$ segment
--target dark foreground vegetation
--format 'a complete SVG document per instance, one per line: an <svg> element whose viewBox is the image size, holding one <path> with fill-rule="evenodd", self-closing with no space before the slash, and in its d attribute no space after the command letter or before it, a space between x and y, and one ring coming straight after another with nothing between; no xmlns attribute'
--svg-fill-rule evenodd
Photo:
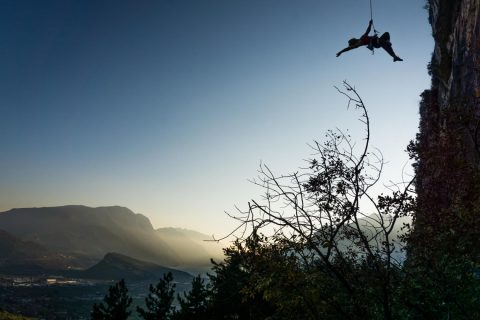
<svg viewBox="0 0 480 320"><path fill-rule="evenodd" d="M0 309L0 320L28 320L32 318L29 318L12 314L7 312Z"/></svg>
<svg viewBox="0 0 480 320"><path fill-rule="evenodd" d="M416 218L429 208L425 202L419 207L415 191L415 176L399 184L390 184L380 196L372 196L372 190L380 180L384 162L380 153L371 150L369 116L362 100L354 88L347 83L340 92L347 97L349 106L360 112L360 119L366 129L361 145L356 145L348 134L340 131L328 132L325 144L313 143L314 155L304 167L289 175L276 175L266 166L261 167L259 178L253 182L265 190L262 199L250 201L246 210L231 215L240 224L233 234L238 238L232 247L225 249L226 259L222 262L213 262L212 272L207 282L198 276L193 280L191 292L175 296L172 276L168 273L154 286L150 286L150 294L145 300L145 307L132 308L125 282L121 281L110 288L102 303L95 305L91 313L92 319L126 319L134 315L147 319L434 319L480 319L480 274L476 247L463 245L462 236L454 226L427 233L432 241L422 236L425 225L419 230L414 229ZM452 215L459 215L463 226L467 226L472 207L460 202ZM419 144L413 141L408 148L411 158L418 161ZM435 242L435 248L427 246ZM178 304L173 308L175 297Z"/></svg>

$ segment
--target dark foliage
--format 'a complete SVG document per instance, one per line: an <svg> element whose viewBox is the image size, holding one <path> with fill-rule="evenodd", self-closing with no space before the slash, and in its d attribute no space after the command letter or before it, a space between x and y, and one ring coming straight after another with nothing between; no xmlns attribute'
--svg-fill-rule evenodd
<svg viewBox="0 0 480 320"><path fill-rule="evenodd" d="M128 294L128 290L123 279L117 283L109 288L108 293L104 298L103 303L95 304L91 313L91 320L124 320L128 318L132 312L128 310L132 302L132 298Z"/></svg>
<svg viewBox="0 0 480 320"><path fill-rule="evenodd" d="M231 247L224 249L225 259L221 262L214 262L207 286L199 276L192 281L192 291L178 296L179 310L172 310L173 290L171 275L152 288L146 306L164 305L143 319L198 319L341 320L480 319L480 271L478 242L480 175L458 152L462 138L440 134L441 127L428 128L440 140L430 141L422 134L406 148L420 178L414 177L403 183L389 186L385 193L374 197L370 191L379 181L383 166L381 154L370 151L370 125L367 110L356 90L345 82L345 92L341 91L361 114L361 120L365 127L364 144L358 147L350 136L340 131L327 133L327 142L314 144L315 158L308 160L308 166L288 175L276 175L266 166L261 167L259 179L253 182L266 190L263 199L249 202L248 209L231 216L240 222L239 230L243 230ZM433 100L423 107L437 108ZM424 179L435 174L441 174L437 179ZM463 186L452 189L450 183ZM413 189L414 184L418 192L418 198Z"/></svg>
<svg viewBox="0 0 480 320"><path fill-rule="evenodd" d="M208 312L209 305L209 291L200 275L197 275L192 281L192 287L190 292L183 294L183 297L177 294L177 299L180 306L179 310L175 315L175 319L181 320L196 319L200 320L207 319L211 318Z"/></svg>
<svg viewBox="0 0 480 320"><path fill-rule="evenodd" d="M172 305L174 300L175 286L173 283L173 276L171 272L164 274L162 279L160 279L156 286L150 285L149 288L149 293L145 300L146 309L137 306L137 311L142 318L146 320L167 320L172 319L174 309Z"/></svg>

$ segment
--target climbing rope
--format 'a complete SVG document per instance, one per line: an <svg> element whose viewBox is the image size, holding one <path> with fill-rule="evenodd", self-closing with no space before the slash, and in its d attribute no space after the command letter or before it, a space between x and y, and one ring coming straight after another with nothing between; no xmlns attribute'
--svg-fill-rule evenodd
<svg viewBox="0 0 480 320"><path fill-rule="evenodd" d="M373 13L372 0L370 0L370 20L372 20L373 31L375 34L379 34L378 33L377 29L375 29L375 24L373 22Z"/></svg>
<svg viewBox="0 0 480 320"><path fill-rule="evenodd" d="M372 0L370 0L370 13L373 29L376 36L378 33L378 32L375 28L375 26L373 22L373 13L372 4Z"/></svg>
<svg viewBox="0 0 480 320"><path fill-rule="evenodd" d="M373 20L373 14L372 11L373 13L372 6L372 0L370 0L370 12L372 22Z"/></svg>
<svg viewBox="0 0 480 320"><path fill-rule="evenodd" d="M372 4L372 0L370 0L370 15L371 17L372 25L374 32L374 37L377 37L378 33L378 32L375 28L375 26L373 22L373 13ZM370 43L368 47L371 51L373 56L374 52L374 48L372 43Z"/></svg>

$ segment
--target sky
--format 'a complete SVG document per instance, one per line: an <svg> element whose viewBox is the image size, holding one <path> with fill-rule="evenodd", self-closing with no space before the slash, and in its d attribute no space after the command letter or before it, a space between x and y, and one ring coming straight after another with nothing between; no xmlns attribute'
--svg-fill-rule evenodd
<svg viewBox="0 0 480 320"><path fill-rule="evenodd" d="M236 207L245 208L248 200L260 198L261 191L247 180L255 177L260 163L265 163L276 173L291 173L313 153L307 145L314 140L322 141L325 131L337 128L349 130L361 140L361 128L356 110L347 109L347 100L333 88L346 80L359 91L371 116L372 144L382 151L386 161L385 180L399 181L408 158L404 150L418 130L420 93L431 85L426 69L434 47L427 15L421 0L372 0L375 27L381 33L389 31L393 48L404 61L395 63L381 48L372 55L366 47L350 51L337 58L334 54L346 46L349 38L361 36L371 16L369 0L158 0L104 0L1 0L0 5L0 212L15 208L80 204L90 206L121 205L148 216L155 227L183 227L222 237L236 225L223 211L234 212Z"/></svg>

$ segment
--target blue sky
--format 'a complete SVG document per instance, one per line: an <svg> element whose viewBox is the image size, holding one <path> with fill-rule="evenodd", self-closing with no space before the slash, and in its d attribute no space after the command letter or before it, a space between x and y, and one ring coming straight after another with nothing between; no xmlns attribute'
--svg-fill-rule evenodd
<svg viewBox="0 0 480 320"><path fill-rule="evenodd" d="M346 46L348 38L363 34L370 18L369 0L349 0L330 1L318 0L289 1L285 0L72 1L3 0L0 5L0 211L18 207L82 204L91 206L122 205L150 217L155 226L180 226L218 235L229 230L234 224L222 212L244 204L261 193L246 180L254 176L261 160L277 172L293 172L311 153L307 145L314 139L321 140L325 131L336 127L357 132L360 128L355 111L346 109L346 101L333 87L347 80L359 90L370 111L374 146L380 148L389 162L385 173L388 179L399 180L407 157L403 151L417 131L419 94L431 83L425 69L434 47L423 1L373 0L374 25L380 32L389 31L394 49L405 61L396 64L382 49L372 54L363 47L336 58L335 53Z"/></svg>

